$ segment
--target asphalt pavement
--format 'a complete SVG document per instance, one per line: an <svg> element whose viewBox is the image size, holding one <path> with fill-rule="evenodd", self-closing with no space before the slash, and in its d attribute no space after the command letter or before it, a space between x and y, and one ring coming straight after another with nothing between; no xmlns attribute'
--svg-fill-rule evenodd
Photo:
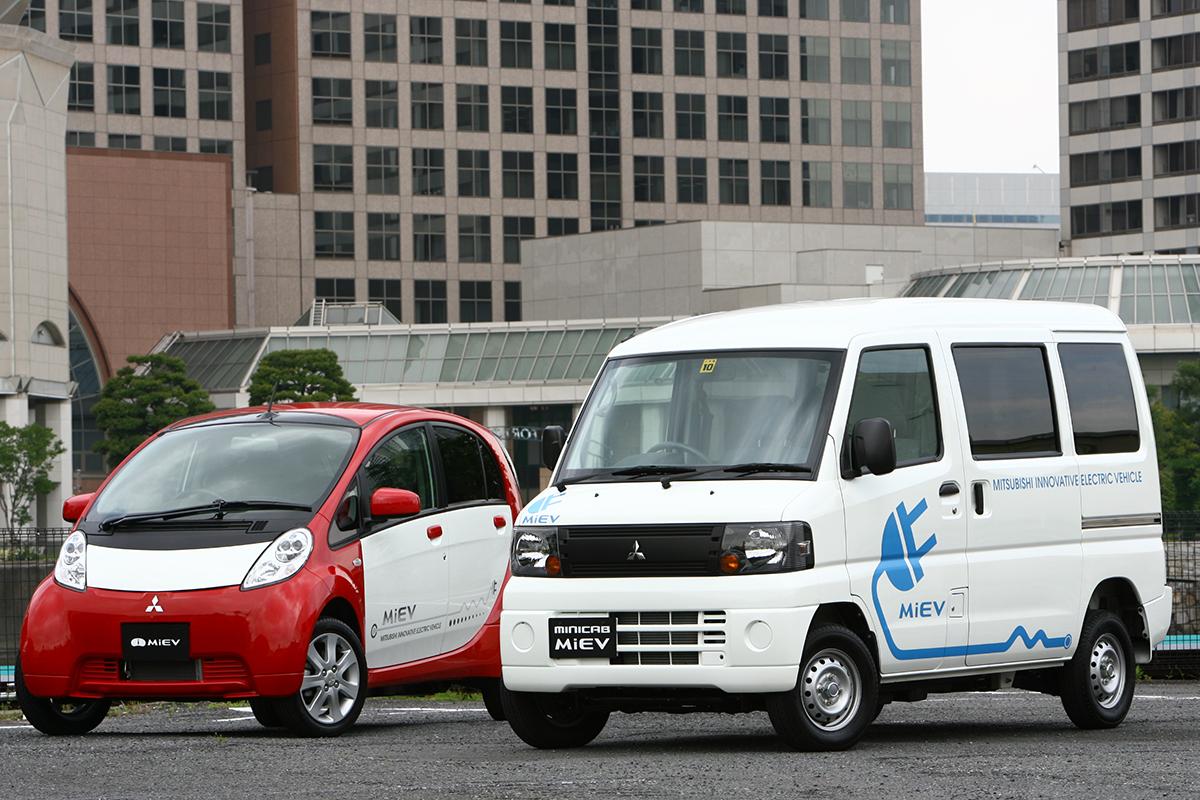
<svg viewBox="0 0 1200 800"><path fill-rule="evenodd" d="M600 737L585 749L539 752L521 743L503 723L492 722L480 704L377 698L368 702L358 726L340 739L316 741L287 738L259 727L243 704L141 705L134 712L111 715L95 732L80 738L47 738L19 721L0 722L0 797L7 800L165 798L292 800L303 798L686 798L690 800L879 797L895 800L918 798L1152 798L1200 796L1200 683L1155 681L1140 684L1131 715L1118 730L1086 733L1071 727L1057 699L1020 692L942 695L917 704L890 704L854 750L829 755L789 752L776 737L765 714L614 715Z"/></svg>

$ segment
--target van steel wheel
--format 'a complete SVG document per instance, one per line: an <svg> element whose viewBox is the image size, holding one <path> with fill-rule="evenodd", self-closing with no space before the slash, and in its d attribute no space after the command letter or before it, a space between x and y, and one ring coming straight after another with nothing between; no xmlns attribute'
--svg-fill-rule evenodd
<svg viewBox="0 0 1200 800"><path fill-rule="evenodd" d="M310 639L300 689L295 695L277 701L276 708L280 722L294 733L305 736L336 736L355 722L366 699L366 663L359 636L348 626L339 620L327 617L319 620Z"/></svg>
<svg viewBox="0 0 1200 800"><path fill-rule="evenodd" d="M800 674L801 690L804 710L814 725L824 731L838 731L852 721L861 701L861 679L852 659L845 653L833 647L820 651L811 657Z"/></svg>
<svg viewBox="0 0 1200 800"><path fill-rule="evenodd" d="M65 698L44 698L31 695L25 687L19 658L15 668L14 682L18 703L25 717L33 727L45 734L54 736L81 735L89 732L98 726L106 716L112 703L108 699L76 700Z"/></svg>
<svg viewBox="0 0 1200 800"><path fill-rule="evenodd" d="M1070 661L1062 667L1060 692L1064 708L1075 726L1086 729L1109 728L1119 725L1131 708L1135 685L1135 661L1130 638L1123 622L1112 611L1090 610L1085 618L1077 651Z"/></svg>
<svg viewBox="0 0 1200 800"><path fill-rule="evenodd" d="M588 711L579 708L571 695L519 692L513 692L502 688L501 695L505 716L514 733L529 745L541 749L577 748L588 744L603 730L609 716L608 712Z"/></svg>

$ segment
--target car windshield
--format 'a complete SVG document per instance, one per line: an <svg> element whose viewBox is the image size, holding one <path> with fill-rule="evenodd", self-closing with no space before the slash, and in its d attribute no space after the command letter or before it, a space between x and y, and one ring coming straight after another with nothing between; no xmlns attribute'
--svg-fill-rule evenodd
<svg viewBox="0 0 1200 800"><path fill-rule="evenodd" d="M574 429L557 480L572 481L603 473L625 474L629 479L701 471L713 479L730 478L737 474L770 472L770 465L781 466L780 472L803 473L811 470L819 452L818 442L835 381L830 378L840 366L841 353L830 351L681 353L608 361ZM741 467L723 475L715 466Z"/></svg>
<svg viewBox="0 0 1200 800"><path fill-rule="evenodd" d="M216 500L295 504L315 508L325 497L345 465L358 439L358 428L323 424L247 422L196 426L168 432L147 445L115 475L96 500L88 518L107 520L120 515L161 512L212 503Z"/></svg>

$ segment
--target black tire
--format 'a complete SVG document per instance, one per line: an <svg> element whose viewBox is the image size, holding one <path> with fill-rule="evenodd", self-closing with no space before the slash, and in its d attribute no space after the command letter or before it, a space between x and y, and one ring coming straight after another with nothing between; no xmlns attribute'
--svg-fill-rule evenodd
<svg viewBox="0 0 1200 800"><path fill-rule="evenodd" d="M340 649L339 638L356 660L353 677L349 671L337 671L326 679L331 681L315 688L306 688L304 681L298 693L273 701L280 724L295 735L309 738L338 736L355 723L361 712L367 695L367 665L360 638L356 632L342 621L329 617L322 617L314 627L309 644L317 644L317 652L323 655L327 652L325 645L330 642ZM323 674L317 665L306 658L303 681L319 680ZM351 677L357 682L352 700L347 706L343 701L351 699L348 694ZM309 711L310 704L314 706L314 712ZM327 694L331 690L337 694ZM332 659L337 660L336 652Z"/></svg>
<svg viewBox="0 0 1200 800"><path fill-rule="evenodd" d="M859 740L880 710L878 668L868 648L854 632L842 625L828 624L810 631L795 690L767 695L766 705L772 723L777 733L793 748L803 751L831 751L848 749ZM828 701L828 715L816 694L821 684L834 694ZM843 682L849 682L850 695L842 707Z"/></svg>
<svg viewBox="0 0 1200 800"><path fill-rule="evenodd" d="M250 698L249 704L255 718L264 728L278 728L283 726L278 710L278 700L274 698L260 698Z"/></svg>
<svg viewBox="0 0 1200 800"><path fill-rule="evenodd" d="M603 729L609 717L608 712L588 711L578 708L573 695L515 692L501 688L501 695L505 718L516 735L530 746L540 749L562 749L582 747L596 738Z"/></svg>
<svg viewBox="0 0 1200 800"><path fill-rule="evenodd" d="M486 682L481 688L482 698L486 709L491 719L498 722L502 722L506 720L501 694L502 690L502 686L500 680Z"/></svg>
<svg viewBox="0 0 1200 800"><path fill-rule="evenodd" d="M34 728L47 735L56 736L73 736L85 734L93 730L104 720L111 706L111 700L78 700L35 697L25 687L20 661L18 657L14 679L17 700L25 717Z"/></svg>
<svg viewBox="0 0 1200 800"><path fill-rule="evenodd" d="M1126 627L1119 617L1109 611L1091 609L1085 617L1076 654L1060 670L1060 696L1067 715L1076 726L1082 729L1103 729L1116 727L1124 720L1132 704L1136 680L1136 664L1132 644Z"/></svg>

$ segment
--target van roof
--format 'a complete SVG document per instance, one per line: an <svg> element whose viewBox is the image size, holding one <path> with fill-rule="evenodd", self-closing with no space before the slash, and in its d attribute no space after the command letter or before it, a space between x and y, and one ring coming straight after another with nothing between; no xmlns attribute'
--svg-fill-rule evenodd
<svg viewBox="0 0 1200 800"><path fill-rule="evenodd" d="M1109 310L1093 304L956 298L905 298L871 299L855 299L792 303L709 314L675 321L642 333L615 347L611 357L667 352L792 348L845 349L857 335L909 329L988 328L1008 326L1064 331L1125 332L1125 324Z"/></svg>

